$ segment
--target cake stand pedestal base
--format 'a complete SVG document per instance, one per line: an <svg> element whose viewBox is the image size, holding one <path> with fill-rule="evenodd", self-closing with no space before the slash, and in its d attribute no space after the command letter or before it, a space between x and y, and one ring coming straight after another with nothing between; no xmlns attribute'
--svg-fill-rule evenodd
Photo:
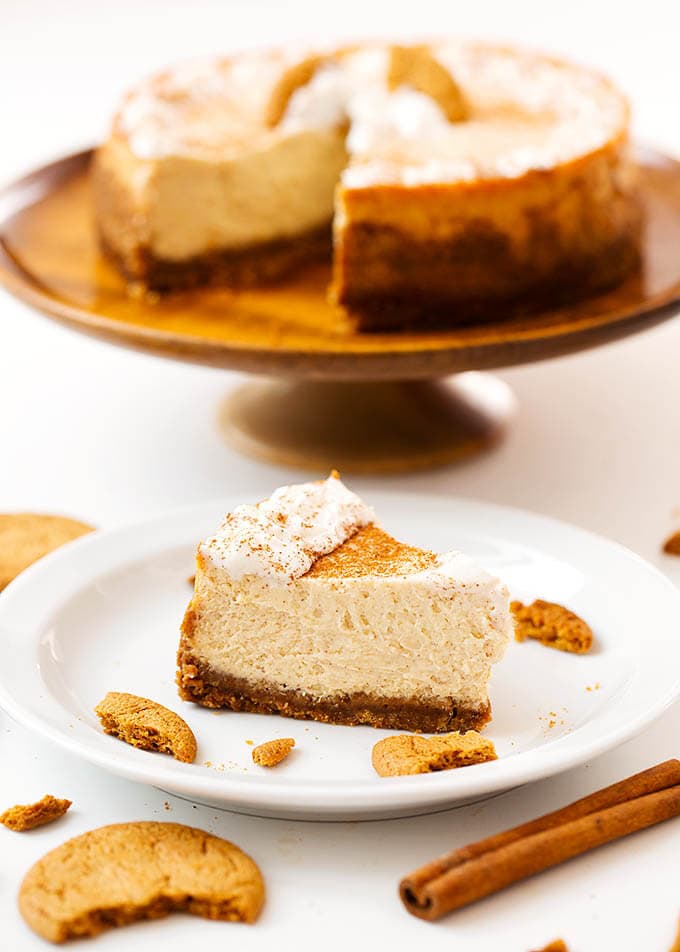
<svg viewBox="0 0 680 952"><path fill-rule="evenodd" d="M490 374L466 372L438 381L347 382L275 379L260 379L243 385L231 394L220 409L220 424L227 441L243 453L269 462L323 473L333 467L347 473L397 473L449 464L489 448L501 438L516 403L509 386Z"/></svg>

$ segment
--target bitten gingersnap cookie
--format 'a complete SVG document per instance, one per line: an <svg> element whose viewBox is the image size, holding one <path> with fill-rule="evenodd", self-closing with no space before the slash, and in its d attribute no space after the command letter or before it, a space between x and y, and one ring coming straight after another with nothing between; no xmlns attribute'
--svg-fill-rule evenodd
<svg viewBox="0 0 680 952"><path fill-rule="evenodd" d="M593 632L586 622L573 612L558 604L538 599L528 606L518 601L513 601L510 607L515 619L515 637L518 642L522 642L529 638L536 639L546 646L571 653L587 653L593 645Z"/></svg>
<svg viewBox="0 0 680 952"><path fill-rule="evenodd" d="M475 731L468 731L464 733L454 732L428 738L420 735L396 735L385 738L374 745L372 753L372 764L377 773L383 777L418 774L453 769L497 759L495 748L492 742Z"/></svg>
<svg viewBox="0 0 680 952"><path fill-rule="evenodd" d="M27 924L40 936L57 944L78 937L94 936L107 929L147 918L159 918L177 910L210 919L251 923L256 920L264 902L264 886L260 870L253 860L233 844L199 829L172 823L154 822L131 822L101 827L70 840L48 853L29 870L20 888L19 909Z"/></svg>
<svg viewBox="0 0 680 952"><path fill-rule="evenodd" d="M94 530L91 526L75 520L60 516L29 513L0 514L0 591L21 572L40 558L62 545Z"/></svg>
<svg viewBox="0 0 680 952"><path fill-rule="evenodd" d="M109 692L105 697L94 709L100 720L105 732L122 740L131 745L142 749L170 754L182 762L191 763L195 760L197 749L195 736L184 720L177 714L152 700L125 693Z"/></svg>
<svg viewBox="0 0 680 952"><path fill-rule="evenodd" d="M253 762L260 766L267 767L273 767L281 763L289 754L295 745L295 740L292 738L280 738L265 742L255 747L252 751L252 756Z"/></svg>
<svg viewBox="0 0 680 952"><path fill-rule="evenodd" d="M73 802L67 799L58 799L51 795L45 795L41 800L35 803L26 805L16 805L9 808L0 815L0 823L16 832L24 832L52 822L65 814Z"/></svg>

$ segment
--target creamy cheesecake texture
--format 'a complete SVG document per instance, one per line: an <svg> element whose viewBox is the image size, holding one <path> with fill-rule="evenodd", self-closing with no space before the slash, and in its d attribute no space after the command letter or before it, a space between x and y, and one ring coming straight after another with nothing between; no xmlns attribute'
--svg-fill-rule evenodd
<svg viewBox="0 0 680 952"><path fill-rule="evenodd" d="M626 100L605 78L588 70L528 52L479 44L448 41L410 48L376 44L348 49L249 52L231 58L184 65L155 76L130 93L118 112L107 142L97 152L94 174L98 224L104 244L130 279L160 289L210 282L238 285L279 278L314 257L331 256L330 229L334 232L332 297L364 326L386 326L415 308L423 317L447 310L456 321L503 302L526 304L552 291L573 296L619 280L636 262L640 214L635 195L635 171L628 154L628 108Z"/></svg>
<svg viewBox="0 0 680 952"><path fill-rule="evenodd" d="M199 545L195 593L184 620L179 653L179 681L182 697L208 705L267 711L331 721L434 731L482 724L489 718L488 684L492 664L502 658L511 630L507 590L460 552L439 555L398 542L375 524L372 511L336 477L320 482L284 488L256 507L240 507L227 518L216 534Z"/></svg>

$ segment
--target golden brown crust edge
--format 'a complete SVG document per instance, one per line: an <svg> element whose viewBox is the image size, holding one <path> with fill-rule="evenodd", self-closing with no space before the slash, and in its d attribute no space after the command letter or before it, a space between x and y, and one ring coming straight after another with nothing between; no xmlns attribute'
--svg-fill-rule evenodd
<svg viewBox="0 0 680 952"><path fill-rule="evenodd" d="M332 298L348 310L360 330L377 331L411 327L482 322L533 310L570 304L611 288L639 269L641 240L644 216L626 130L600 148L549 170L532 170L512 182L502 178L462 183L454 190L441 183L424 184L418 188L418 201L412 206L404 199L402 186L389 184L342 190L340 200L346 225L336 230ZM422 230L422 219L445 220L447 205L453 222L458 218L456 203L462 196L467 222L457 232L435 238Z"/></svg>

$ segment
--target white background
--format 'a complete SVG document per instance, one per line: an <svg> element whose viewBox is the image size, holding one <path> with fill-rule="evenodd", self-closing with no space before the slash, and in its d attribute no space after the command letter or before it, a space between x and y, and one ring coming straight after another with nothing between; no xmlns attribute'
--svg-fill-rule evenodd
<svg viewBox="0 0 680 952"><path fill-rule="evenodd" d="M246 818L197 807L113 778L49 748L0 715L0 807L37 798L48 790L75 799L73 811L59 824L23 837L0 830L0 950L42 949L15 912L15 891L31 861L70 835L113 820L159 818L191 822L233 839L259 859L271 896L261 923L250 929L178 917L121 931L96 940L101 949L178 949L193 941L248 949L385 945L397 949L418 946L464 952L527 952L562 934L573 952L667 952L680 910L680 823L669 823L560 868L431 926L405 915L395 895L399 876L441 851L537 814L678 752L680 709L676 708L639 738L585 768L480 805L432 817L367 824L323 825ZM119 93L149 70L183 57L300 36L451 32L520 41L564 53L608 70L631 94L637 135L680 155L680 8L675 2L510 2L308 3L51 0L0 0L0 180L6 181L47 159L90 144L102 135ZM64 512L105 527L172 506L238 491L256 499L298 474L242 459L225 446L216 424L217 405L239 378L234 374L171 363L93 342L51 324L0 292L0 509ZM457 467L409 477L353 480L367 496L378 486L476 497L553 514L619 540L655 563L680 584L680 563L659 555L660 542L680 522L680 321L671 322L653 331L589 353L501 373L520 399L518 415L505 442L494 453Z"/></svg>

